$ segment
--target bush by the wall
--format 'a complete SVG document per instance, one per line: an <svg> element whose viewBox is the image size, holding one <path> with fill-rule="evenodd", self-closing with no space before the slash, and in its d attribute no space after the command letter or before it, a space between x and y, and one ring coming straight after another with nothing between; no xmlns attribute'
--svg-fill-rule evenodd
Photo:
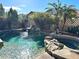
<svg viewBox="0 0 79 59"><path fill-rule="evenodd" d="M69 28L68 26L67 32L72 33L78 35L79 35L79 26L70 26Z"/></svg>

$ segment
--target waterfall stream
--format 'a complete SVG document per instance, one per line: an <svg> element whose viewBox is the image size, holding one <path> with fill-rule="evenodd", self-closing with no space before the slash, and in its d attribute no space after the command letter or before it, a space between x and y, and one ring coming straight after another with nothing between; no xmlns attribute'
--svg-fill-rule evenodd
<svg viewBox="0 0 79 59"><path fill-rule="evenodd" d="M28 32L22 32L20 36L23 38L29 37L28 36Z"/></svg>

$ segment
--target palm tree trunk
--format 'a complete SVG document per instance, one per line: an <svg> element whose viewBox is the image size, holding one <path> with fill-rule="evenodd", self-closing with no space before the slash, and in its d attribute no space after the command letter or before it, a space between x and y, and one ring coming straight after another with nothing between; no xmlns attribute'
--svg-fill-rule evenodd
<svg viewBox="0 0 79 59"><path fill-rule="evenodd" d="M62 29L63 32L64 30L64 29L66 21L66 15L64 15L64 23Z"/></svg>
<svg viewBox="0 0 79 59"><path fill-rule="evenodd" d="M64 21L64 23L62 27L62 31L64 31L65 23L67 21Z"/></svg>
<svg viewBox="0 0 79 59"><path fill-rule="evenodd" d="M59 17L57 17L56 20L57 20L56 27L56 34L60 33L59 32Z"/></svg>

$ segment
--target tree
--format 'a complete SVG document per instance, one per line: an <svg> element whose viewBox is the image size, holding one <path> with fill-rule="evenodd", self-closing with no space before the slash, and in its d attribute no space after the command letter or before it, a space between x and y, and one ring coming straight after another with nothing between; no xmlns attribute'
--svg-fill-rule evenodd
<svg viewBox="0 0 79 59"><path fill-rule="evenodd" d="M8 25L9 29L13 28L17 28L18 22L18 16L17 11L12 9L11 7L8 13L8 19L7 17L8 22Z"/></svg>
<svg viewBox="0 0 79 59"><path fill-rule="evenodd" d="M50 7L46 9L48 9L47 12L48 12L52 11L53 13L51 14L55 15L56 25L56 34L59 29L59 24L62 14L62 6L59 0L57 0L57 3L49 3L49 5Z"/></svg>
<svg viewBox="0 0 79 59"><path fill-rule="evenodd" d="M4 19L5 21L4 14L5 13L4 10L3 5L1 3L0 6L0 30L2 30L6 27L5 24L6 26Z"/></svg>
<svg viewBox="0 0 79 59"><path fill-rule="evenodd" d="M33 13L29 16L30 19L32 19L30 20L32 23L30 23L40 28L40 29L42 32L46 32L49 33L51 31L51 26L52 26L52 24L54 24L55 22L52 16L51 16L51 14L48 14L48 13ZM33 22L33 21L35 21ZM32 20L32 21L31 20ZM35 22L35 23L34 23Z"/></svg>
<svg viewBox="0 0 79 59"><path fill-rule="evenodd" d="M13 20L17 21L18 19L18 15L16 10L13 10Z"/></svg>
<svg viewBox="0 0 79 59"><path fill-rule="evenodd" d="M13 19L12 12L13 14L13 9L11 7L10 10L9 10L7 19L8 21L8 28L11 29L11 20Z"/></svg>
<svg viewBox="0 0 79 59"><path fill-rule="evenodd" d="M18 17L18 21L20 24L18 25L22 28L25 28L28 23L26 22L28 21L25 14L19 14Z"/></svg>
<svg viewBox="0 0 79 59"><path fill-rule="evenodd" d="M57 3L50 3L48 4L52 7L46 8L48 9L47 12L53 11L54 12L53 15L55 15L56 23L56 33L59 28L59 24L60 20L61 20L65 21L62 23L64 23L62 29L63 31L65 24L66 20L68 19L69 20L73 20L73 17L76 17L76 11L73 7L72 9L72 5L66 6L68 5L62 5L60 1L61 0L57 0Z"/></svg>
<svg viewBox="0 0 79 59"><path fill-rule="evenodd" d="M4 15L4 9L2 4L0 4L0 17L3 17Z"/></svg>
<svg viewBox="0 0 79 59"><path fill-rule="evenodd" d="M62 23L64 23L62 28L62 32L64 30L65 24L67 20L70 20L72 23L74 18L75 19L77 17L77 13L76 10L73 5L68 5L70 6L64 5L63 8L63 16L64 20L63 18L64 22Z"/></svg>

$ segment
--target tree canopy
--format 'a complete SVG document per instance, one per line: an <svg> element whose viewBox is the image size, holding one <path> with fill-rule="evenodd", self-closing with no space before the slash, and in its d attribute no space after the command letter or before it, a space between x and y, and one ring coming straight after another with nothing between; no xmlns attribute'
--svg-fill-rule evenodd
<svg viewBox="0 0 79 59"><path fill-rule="evenodd" d="M8 22L9 26L8 24L9 28L13 28L11 27L15 28L17 24L18 19L18 15L16 10L13 10L11 7L8 13L8 19L7 17Z"/></svg>
<svg viewBox="0 0 79 59"><path fill-rule="evenodd" d="M4 9L2 4L0 4L0 17L3 17L4 15Z"/></svg>

